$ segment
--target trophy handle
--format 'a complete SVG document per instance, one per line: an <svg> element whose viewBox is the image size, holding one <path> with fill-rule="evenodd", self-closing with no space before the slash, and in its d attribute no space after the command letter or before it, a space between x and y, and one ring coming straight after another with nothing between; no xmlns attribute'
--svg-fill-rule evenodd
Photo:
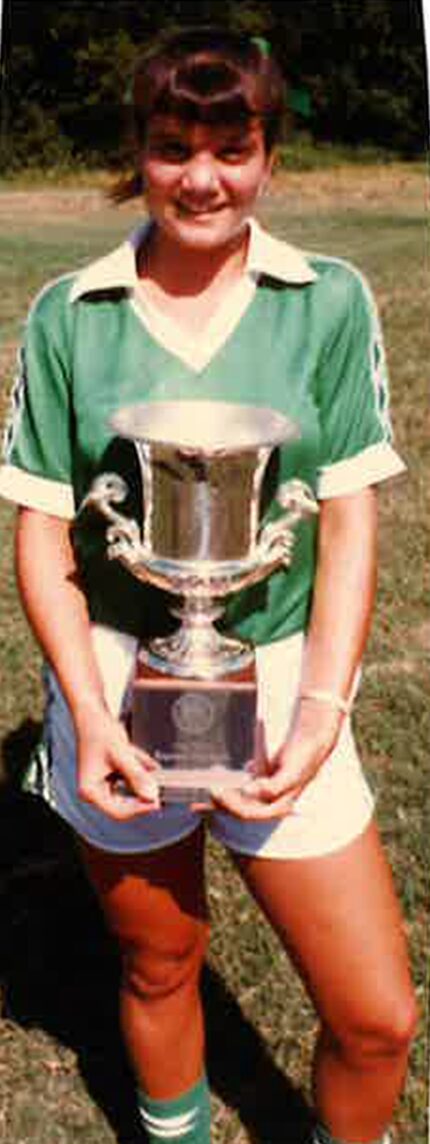
<svg viewBox="0 0 430 1144"><path fill-rule="evenodd" d="M112 506L121 502L126 498L128 490L125 482L117 473L105 473L94 480L89 491L83 500L78 511L78 515L89 508L99 512L108 521L108 528L106 534L108 560L118 558L127 566L133 569L142 559L142 549L139 526L136 521L126 517L115 510Z"/></svg>
<svg viewBox="0 0 430 1144"><path fill-rule="evenodd" d="M307 484L297 479L291 479L281 485L277 493L276 499L285 512L279 518L264 525L260 533L257 550L259 559L262 565L273 567L279 564L289 567L291 561L294 542L294 526L299 520L318 514L318 504L312 491Z"/></svg>
<svg viewBox="0 0 430 1144"><path fill-rule="evenodd" d="M79 508L78 515L89 509L99 512L108 523L106 538L108 559L118 559L141 580L149 580L170 591L174 590L170 584L165 582L165 576L160 572L156 578L152 560L142 545L139 526L136 521L124 516L113 507L125 499L128 491L125 481L116 473L104 473L95 479ZM264 525L261 530L254 554L253 565L247 570L242 584L237 583L235 589L255 583L280 565L290 567L294 542L294 527L299 520L318 513L317 502L310 487L300 480L293 479L280 485L276 499L284 511L279 518ZM182 596L186 590L185 582L176 587Z"/></svg>

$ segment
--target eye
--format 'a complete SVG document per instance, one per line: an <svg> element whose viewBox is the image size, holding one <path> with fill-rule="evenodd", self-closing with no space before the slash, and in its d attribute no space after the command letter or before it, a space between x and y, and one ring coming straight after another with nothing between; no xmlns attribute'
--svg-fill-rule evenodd
<svg viewBox="0 0 430 1144"><path fill-rule="evenodd" d="M174 138L170 139L166 139L154 140L150 147L150 154L169 163L180 163L186 160L188 154L188 150L184 143L179 140Z"/></svg>
<svg viewBox="0 0 430 1144"><path fill-rule="evenodd" d="M249 149L246 144L231 144L222 148L219 154L220 159L224 162L231 163L238 163L243 161L249 155Z"/></svg>

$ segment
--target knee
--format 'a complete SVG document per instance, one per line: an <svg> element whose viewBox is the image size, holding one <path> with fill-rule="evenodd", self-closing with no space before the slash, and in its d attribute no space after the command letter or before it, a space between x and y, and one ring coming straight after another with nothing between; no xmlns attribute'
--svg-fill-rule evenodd
<svg viewBox="0 0 430 1144"><path fill-rule="evenodd" d="M208 939L207 927L202 925L184 934L172 944L135 944L128 949L123 956L123 981L125 989L146 1002L159 1001L188 990L196 988L206 952Z"/></svg>
<svg viewBox="0 0 430 1144"><path fill-rule="evenodd" d="M418 1017L415 998L412 991L383 1006L380 1000L373 1012L330 1032L330 1039L335 1042L342 1056L357 1068L377 1059L391 1059L399 1061L406 1059L415 1034Z"/></svg>

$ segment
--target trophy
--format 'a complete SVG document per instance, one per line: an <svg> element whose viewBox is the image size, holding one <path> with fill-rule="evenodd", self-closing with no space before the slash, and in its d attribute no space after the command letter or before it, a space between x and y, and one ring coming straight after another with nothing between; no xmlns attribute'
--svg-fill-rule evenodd
<svg viewBox="0 0 430 1144"><path fill-rule="evenodd" d="M82 505L100 511L108 522L106 537L108 558L119 560L138 579L168 591L173 596L171 612L180 622L172 635L152 639L140 647L131 694L129 726L132 740L151 754L159 765L158 778L162 800L211 805L211 786L238 787L246 781L246 763L253 757L256 720L256 688L253 647L215 628L225 609L226 597L268 577L277 568L291 564L295 523L318 510L312 492L303 482L293 479L280 485L275 496L280 510L274 519L260 523L263 479L273 449L298 437L297 427L281 413L264 407L211 401L182 401L142 403L122 408L109 421L118 436L132 440L139 458L142 480L143 528L115 508L127 496L127 484L115 473L106 473L95 479Z"/></svg>

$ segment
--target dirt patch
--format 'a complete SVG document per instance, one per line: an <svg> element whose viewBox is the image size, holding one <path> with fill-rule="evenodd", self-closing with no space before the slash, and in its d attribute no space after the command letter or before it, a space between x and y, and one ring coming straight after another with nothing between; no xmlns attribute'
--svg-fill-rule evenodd
<svg viewBox="0 0 430 1144"><path fill-rule="evenodd" d="M430 620L425 620L415 628L413 635L414 635L418 647L429 653L430 649Z"/></svg>
<svg viewBox="0 0 430 1144"><path fill-rule="evenodd" d="M268 198L281 199L302 206L307 204L325 208L337 204L342 209L413 209L421 212L425 210L428 182L424 168L401 163L384 166L350 165L334 168L304 172L278 172L273 178ZM27 217L40 219L95 214L110 209L128 214L141 213L141 206L139 200L114 208L108 199L109 178L99 178L97 187L42 187L31 189L0 189L0 219L14 218L21 221Z"/></svg>
<svg viewBox="0 0 430 1144"><path fill-rule="evenodd" d="M287 198L300 196L300 200L332 208L335 203L341 208L372 210L383 209L417 209L424 212L428 193L428 181L424 168L403 164L395 164L378 167L358 164L302 173L296 172L279 172L273 182L271 192L275 198L279 196Z"/></svg>
<svg viewBox="0 0 430 1144"><path fill-rule="evenodd" d="M59 215L64 216L71 216L96 212L106 208L108 204L105 194L99 190L81 189L75 190L56 188L42 188L33 190L11 190L0 192L0 217L12 216L21 220L36 217L37 219Z"/></svg>

